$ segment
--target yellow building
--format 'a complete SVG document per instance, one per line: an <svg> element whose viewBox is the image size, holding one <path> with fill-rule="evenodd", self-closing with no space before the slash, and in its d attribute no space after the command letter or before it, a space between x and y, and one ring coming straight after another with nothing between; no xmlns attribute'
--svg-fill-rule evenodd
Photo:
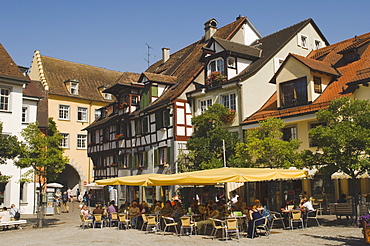
<svg viewBox="0 0 370 246"><path fill-rule="evenodd" d="M47 127L47 117L52 117L56 123L59 130L65 137L61 144L65 149L65 155L69 157L70 162L59 176L56 181L64 185L64 189L71 188L76 189L81 187L82 184L93 182L92 162L87 156L87 133L83 129L94 121L99 117L101 112L99 108L106 106L114 100L110 94L103 93L103 90L113 85L122 76L128 79L132 78L137 80L138 75L127 72L123 73L83 64L76 63L45 56L41 55L39 51L35 51L29 74L30 78L41 82L46 92L46 98L39 103L38 121L41 127Z"/></svg>

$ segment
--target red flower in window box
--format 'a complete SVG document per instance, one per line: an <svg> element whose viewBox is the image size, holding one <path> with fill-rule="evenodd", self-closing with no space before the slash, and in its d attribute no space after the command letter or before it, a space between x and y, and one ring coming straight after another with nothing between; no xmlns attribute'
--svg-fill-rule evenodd
<svg viewBox="0 0 370 246"><path fill-rule="evenodd" d="M119 104L119 108L122 109L126 108L128 105L128 103L127 102L123 102Z"/></svg>
<svg viewBox="0 0 370 246"><path fill-rule="evenodd" d="M222 74L222 73L218 71L214 71L207 77L206 81L206 85L209 86L217 86L221 84L221 83L226 81L227 79L227 77L223 75Z"/></svg>
<svg viewBox="0 0 370 246"><path fill-rule="evenodd" d="M114 140L119 140L123 139L123 134L119 134L115 136Z"/></svg>

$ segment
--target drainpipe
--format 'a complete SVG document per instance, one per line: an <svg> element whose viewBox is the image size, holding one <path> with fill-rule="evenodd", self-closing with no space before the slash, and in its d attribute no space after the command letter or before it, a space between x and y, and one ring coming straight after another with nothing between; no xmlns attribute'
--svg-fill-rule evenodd
<svg viewBox="0 0 370 246"><path fill-rule="evenodd" d="M242 136L241 141L245 140L244 139L243 131L242 128L241 123L243 120L243 108L242 95L241 97L242 93L241 89L242 85L242 84L240 80L240 78L236 83L237 88L238 98L239 103L238 104L240 109L239 112L239 132L242 134L238 134Z"/></svg>

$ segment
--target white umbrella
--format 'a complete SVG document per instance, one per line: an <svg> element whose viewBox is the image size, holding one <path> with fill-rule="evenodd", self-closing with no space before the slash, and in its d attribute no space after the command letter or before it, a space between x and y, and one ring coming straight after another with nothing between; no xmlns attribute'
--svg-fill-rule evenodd
<svg viewBox="0 0 370 246"><path fill-rule="evenodd" d="M48 182L47 187L54 188L63 188L63 185L58 183L49 183Z"/></svg>

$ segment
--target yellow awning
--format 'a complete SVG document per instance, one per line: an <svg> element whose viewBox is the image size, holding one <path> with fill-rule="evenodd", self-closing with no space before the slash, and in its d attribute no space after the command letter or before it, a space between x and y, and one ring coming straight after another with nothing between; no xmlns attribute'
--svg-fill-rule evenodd
<svg viewBox="0 0 370 246"><path fill-rule="evenodd" d="M213 185L218 183L239 182L253 182L260 181L279 180L296 179L307 178L308 172L304 170L276 169L258 168L218 168L184 173L165 175L167 174L150 174L127 176L110 179L96 181L97 184L108 185L120 185L143 186L157 186L180 185Z"/></svg>
<svg viewBox="0 0 370 246"><path fill-rule="evenodd" d="M351 179L351 176L343 172L336 172L331 175L331 179ZM365 178L370 178L370 174L369 176L368 172L366 172L362 174L357 176L356 178L358 179Z"/></svg>

